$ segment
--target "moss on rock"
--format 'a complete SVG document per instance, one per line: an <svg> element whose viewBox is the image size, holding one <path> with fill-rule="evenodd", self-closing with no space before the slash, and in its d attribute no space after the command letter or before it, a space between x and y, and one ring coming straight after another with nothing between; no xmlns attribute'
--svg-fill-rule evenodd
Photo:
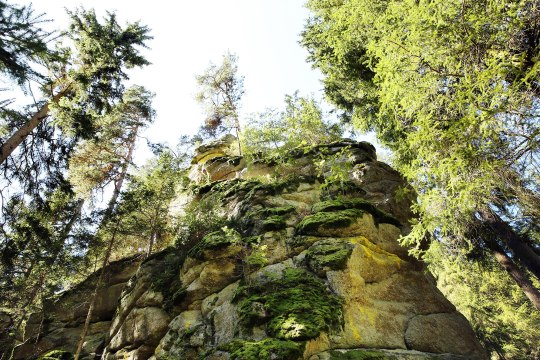
<svg viewBox="0 0 540 360"><path fill-rule="evenodd" d="M204 250L213 250L225 248L238 240L238 238L230 235L221 230L207 234L199 243L194 246L188 251L188 256L194 258L201 260L204 260Z"/></svg>
<svg viewBox="0 0 540 360"><path fill-rule="evenodd" d="M329 360L397 360L397 357L383 352L374 350L354 349L355 350L341 351L333 350L329 351L330 356Z"/></svg>
<svg viewBox="0 0 540 360"><path fill-rule="evenodd" d="M293 268L284 269L281 277L277 277L263 284L245 285L238 288L235 298L239 303L240 321L247 327L267 323L267 334L273 337L288 340L307 340L317 337L321 331L327 331L337 327L342 323L341 299L330 293L322 281L306 270Z"/></svg>
<svg viewBox="0 0 540 360"><path fill-rule="evenodd" d="M347 209L343 210L330 212L320 212L304 217L301 222L297 226L297 232L300 234L309 235L313 235L317 234L320 228L327 229L345 228L351 225L357 218L361 217L364 212L362 210L354 209Z"/></svg>
<svg viewBox="0 0 540 360"><path fill-rule="evenodd" d="M313 205L312 210L314 213L327 212L331 212L349 209L356 209L368 212L373 216L376 224L383 223L388 223L400 227L401 223L391 215L377 208L371 202L361 199L343 200L335 199L317 203Z"/></svg>
<svg viewBox="0 0 540 360"><path fill-rule="evenodd" d="M279 194L286 190L293 191L302 183L313 183L317 181L316 176L304 176L294 175L272 182L264 182L254 179L247 180L243 179L220 180L201 186L196 186L192 188L193 193L199 195L204 195L208 193L220 193L223 199L229 198L235 196L242 196L244 199L251 200L258 196L275 195Z"/></svg>
<svg viewBox="0 0 540 360"><path fill-rule="evenodd" d="M243 234L260 234L269 231L274 231L283 229L287 226L286 221L292 213L296 210L294 206L284 206L280 207L275 207L265 208L249 211L242 217L241 217L237 223L240 230Z"/></svg>
<svg viewBox="0 0 540 360"><path fill-rule="evenodd" d="M302 356L304 345L293 341L269 338L259 341L249 341L238 339L232 340L221 348L231 354L231 359L252 360L294 360L299 358Z"/></svg>
<svg viewBox="0 0 540 360"><path fill-rule="evenodd" d="M316 243L307 250L306 255L306 260L308 267L320 276L324 276L327 270L342 270L346 268L347 261L352 253L353 245L346 241L334 240L325 240Z"/></svg>
<svg viewBox="0 0 540 360"><path fill-rule="evenodd" d="M284 229L286 226L286 222L284 217L279 215L274 215L265 219L262 224L262 230L265 231L274 231Z"/></svg>
<svg viewBox="0 0 540 360"><path fill-rule="evenodd" d="M67 351L63 350L52 350L41 356L36 359L39 360L69 360L74 359L74 358L73 354Z"/></svg>
<svg viewBox="0 0 540 360"><path fill-rule="evenodd" d="M152 259L160 260L155 262L152 267L152 281L151 286L152 290L160 292L163 294L163 308L168 311L183 300L186 293L186 289L183 285L179 277L179 271L184 261L185 257L173 248L168 248L159 253L154 254Z"/></svg>

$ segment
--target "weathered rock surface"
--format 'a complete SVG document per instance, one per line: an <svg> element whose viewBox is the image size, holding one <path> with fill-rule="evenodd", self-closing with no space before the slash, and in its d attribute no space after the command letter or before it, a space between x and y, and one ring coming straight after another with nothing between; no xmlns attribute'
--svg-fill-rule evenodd
<svg viewBox="0 0 540 360"><path fill-rule="evenodd" d="M234 153L234 140L227 138L210 146L200 147L190 177L197 186L194 191L193 202L211 199L228 217L228 227L208 234L195 244L186 243L180 248L166 250L146 260L127 284L108 289L114 297L103 296L103 309L117 305L113 318L107 310L96 316L95 327L103 330L94 341L104 348L102 359L308 359L312 360L343 359L445 359L450 360L485 359L485 355L467 321L438 290L420 262L410 257L397 240L408 228L410 213L408 199L396 198L395 191L406 185L397 173L388 166L376 160L375 150L370 144L344 141L291 153L285 177L282 168L265 159L248 164ZM332 183L330 174L314 165L322 157L347 169L346 178ZM52 311L63 322L77 323L76 309ZM60 344L58 339L39 349L44 351L54 348L73 349ZM66 343L73 341L65 331L59 337ZM42 338L41 343L55 335L51 332Z"/></svg>
<svg viewBox="0 0 540 360"><path fill-rule="evenodd" d="M93 295L100 269L77 286L63 293L57 298L46 303L43 312L32 314L26 324L24 331L18 338L21 343L14 351L14 359L29 359L55 349L61 349L74 353L80 337L88 310L89 302ZM101 354L105 338L118 305L118 301L121 293L126 284L136 271L140 264L140 258L133 257L111 263L106 269L104 276L104 285L98 292L95 307L80 359L93 359L97 354Z"/></svg>

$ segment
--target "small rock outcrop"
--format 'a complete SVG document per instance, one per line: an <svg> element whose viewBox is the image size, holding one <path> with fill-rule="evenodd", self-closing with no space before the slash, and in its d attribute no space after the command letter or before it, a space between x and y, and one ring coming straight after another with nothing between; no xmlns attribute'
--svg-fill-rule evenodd
<svg viewBox="0 0 540 360"><path fill-rule="evenodd" d="M387 165L376 160L375 148L367 143L346 140L292 152L277 161L266 159L245 159L234 153L231 138L201 147L193 162L191 205L211 203L228 225L215 228L208 220L208 233L198 240L188 236L180 241L178 247L167 249L148 258L123 287L122 293L110 298L117 302L114 316L105 321L100 339L101 352L88 349L87 354L101 354L102 359L254 359L300 359L319 360L336 359L486 359L485 355L467 321L441 293L421 262L411 258L397 240L408 228L410 218L409 199L396 197L396 191L407 186L399 174ZM53 348L70 351L74 346L66 344L43 347L41 354ZM343 169L341 176L335 176L335 168ZM40 341L52 336L49 331Z"/></svg>

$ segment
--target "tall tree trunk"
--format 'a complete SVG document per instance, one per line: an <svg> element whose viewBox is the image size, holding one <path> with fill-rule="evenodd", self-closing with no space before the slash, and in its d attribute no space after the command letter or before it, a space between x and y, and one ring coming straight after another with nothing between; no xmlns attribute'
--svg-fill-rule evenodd
<svg viewBox="0 0 540 360"><path fill-rule="evenodd" d="M114 190L100 225L100 229L106 226L115 210L117 203L127 171L132 159L137 133L139 126L135 126L132 131L129 137L128 151L124 160L121 171L115 182ZM104 274L107 266L109 262L120 220L117 220L115 225L102 263L102 267L92 299L89 307L84 326L79 341L75 355L73 360L78 360L80 356L86 335L87 334L99 289L102 285Z"/></svg>
<svg viewBox="0 0 540 360"><path fill-rule="evenodd" d="M123 183L126 177L128 168L130 163L131 163L137 134L139 126L137 124L133 129L129 137L128 150L126 156L122 165L121 171L114 183L113 193L109 202L106 210L103 217L101 226L103 225L108 221L114 210L123 185Z"/></svg>
<svg viewBox="0 0 540 360"><path fill-rule="evenodd" d="M512 252L517 260L531 272L536 278L540 280L540 257L526 242L523 238L519 235L503 220L496 214L488 210L481 210L479 213L482 219L492 230L494 234L493 235L501 239L508 247Z"/></svg>
<svg viewBox="0 0 540 360"><path fill-rule="evenodd" d="M49 116L49 103L46 103L20 128L5 141L0 147L0 164L4 163L5 161L12 153L24 140L43 120ZM70 87L69 85L55 95L53 97L49 102L56 103L66 94Z"/></svg>
<svg viewBox="0 0 540 360"><path fill-rule="evenodd" d="M496 260L508 273L521 289L525 295L531 302L536 309L540 311L540 292L534 286L524 271L518 267L516 263L509 257L495 240L490 240L486 242Z"/></svg>
<svg viewBox="0 0 540 360"><path fill-rule="evenodd" d="M92 299L89 306L83 329L77 347L74 357L74 360L78 360L80 356L84 343L85 338L88 331L91 320L95 306L99 290L102 286L105 272L108 264L114 243L119 223L118 221L114 228L102 263L102 267L99 275Z"/></svg>
<svg viewBox="0 0 540 360"><path fill-rule="evenodd" d="M238 119L236 120L237 126L236 124L235 129L237 140L239 152L239 155L242 156L242 152L240 139L239 135L240 125Z"/></svg>

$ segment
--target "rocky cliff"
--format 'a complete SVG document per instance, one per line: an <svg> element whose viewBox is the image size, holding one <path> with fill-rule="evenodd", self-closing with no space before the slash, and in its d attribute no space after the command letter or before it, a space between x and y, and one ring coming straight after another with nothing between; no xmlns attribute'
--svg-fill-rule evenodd
<svg viewBox="0 0 540 360"><path fill-rule="evenodd" d="M142 264L126 284L125 279L133 273L133 261L115 273L126 275L109 281L101 302L107 310L96 314L84 352L85 358L122 359L432 359L484 359L485 355L467 321L439 291L421 263L411 258L397 240L402 233L408 231L409 202L395 195L397 190L407 187L399 175L387 165L376 160L375 149L368 143L345 141L297 151L275 160L247 160L235 154L232 139L227 138L199 149L190 174L193 185L187 206L193 209L204 206L211 208L217 220L207 217L209 234L184 234L177 246L153 255ZM76 337L69 335L81 322L76 308L85 301L76 297L81 288L57 301L46 314L36 315L47 320L39 336L32 328L36 322L32 318L27 327L33 340L18 348L15 357L20 359L54 350L74 351ZM341 176L336 176L336 169L341 169Z"/></svg>

